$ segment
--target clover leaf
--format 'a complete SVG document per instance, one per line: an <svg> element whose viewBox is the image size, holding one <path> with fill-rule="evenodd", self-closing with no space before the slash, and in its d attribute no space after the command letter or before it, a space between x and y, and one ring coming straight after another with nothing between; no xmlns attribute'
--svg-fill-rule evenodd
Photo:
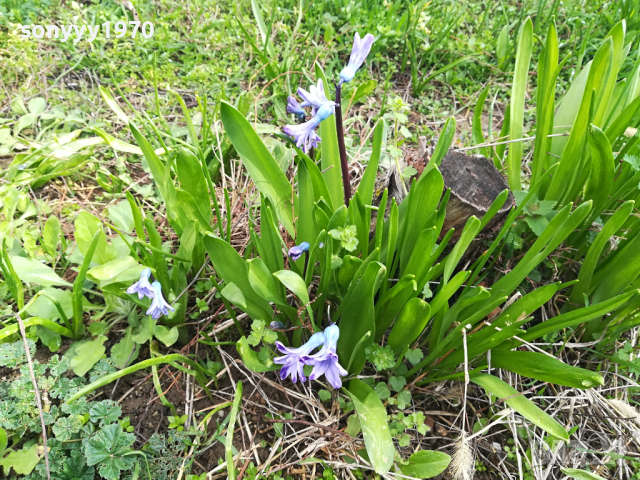
<svg viewBox="0 0 640 480"><path fill-rule="evenodd" d="M424 356L423 352L419 349L414 349L416 350L408 350L405 355L405 358L413 365L414 365L418 364L423 357Z"/></svg>

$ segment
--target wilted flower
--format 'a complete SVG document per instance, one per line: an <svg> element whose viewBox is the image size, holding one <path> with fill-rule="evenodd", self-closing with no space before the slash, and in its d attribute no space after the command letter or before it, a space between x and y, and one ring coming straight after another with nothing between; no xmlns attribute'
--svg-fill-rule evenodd
<svg viewBox="0 0 640 480"><path fill-rule="evenodd" d="M350 58L347 66L343 68L340 74L340 84L350 82L354 77L357 71L362 65L370 51L375 37L371 34L366 34L362 40L357 32L356 32Z"/></svg>
<svg viewBox="0 0 640 480"><path fill-rule="evenodd" d="M323 333L319 332L312 335L307 343L298 348L289 348L284 346L280 341L275 342L276 347L286 356L274 358L274 363L283 365L280 371L280 377L283 381L289 375L294 383L297 382L298 375L303 383L306 379L303 369L305 364L302 359L308 355L316 348L325 342L325 338Z"/></svg>
<svg viewBox="0 0 640 480"><path fill-rule="evenodd" d="M303 253L308 251L311 245L307 242L302 242L301 244L293 247L289 250L288 255L291 259L295 261L299 259Z"/></svg>
<svg viewBox="0 0 640 480"><path fill-rule="evenodd" d="M151 315L153 319L157 319L164 315L168 315L168 310L175 311L165 300L162 294L162 289L161 285L158 281L154 281L152 285L154 292L153 300L149 308L146 312L147 315Z"/></svg>
<svg viewBox="0 0 640 480"><path fill-rule="evenodd" d="M296 98L292 96L288 96L288 103L286 109L287 112L293 114L300 120L304 120L306 115L305 111L298 102Z"/></svg>
<svg viewBox="0 0 640 480"><path fill-rule="evenodd" d="M140 299L144 298L145 296L149 298L154 298L154 291L151 284L149 282L149 278L151 274L151 270L149 268L145 268L141 273L140 278L137 282L132 285L127 289L127 293L132 295L137 293Z"/></svg>
<svg viewBox="0 0 640 480"><path fill-rule="evenodd" d="M338 389L343 385L340 376L344 376L349 373L338 363L338 356L336 352L337 342L340 334L338 325L331 325L324 330L324 338L325 342L321 350L316 355L305 356L302 360L305 364L315 366L310 376L310 380L315 380L324 375L333 388Z"/></svg>

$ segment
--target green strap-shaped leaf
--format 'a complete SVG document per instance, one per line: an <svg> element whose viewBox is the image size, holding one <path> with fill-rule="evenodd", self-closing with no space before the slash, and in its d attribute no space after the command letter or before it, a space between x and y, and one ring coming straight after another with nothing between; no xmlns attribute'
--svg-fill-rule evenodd
<svg viewBox="0 0 640 480"><path fill-rule="evenodd" d="M494 395L534 424L558 439L568 441L569 436L566 430L553 418L538 407L522 394L505 382L498 378L488 374L479 373L471 376L470 380L483 388L489 393Z"/></svg>
<svg viewBox="0 0 640 480"><path fill-rule="evenodd" d="M421 450L411 455L406 465L402 463L399 464L400 469L403 474L410 477L422 479L435 477L444 471L449 465L451 461L451 457L443 452L428 450Z"/></svg>
<svg viewBox="0 0 640 480"><path fill-rule="evenodd" d="M492 351L491 360L492 366L500 368L534 379L575 388L585 389L604 384L604 380L598 373L566 364L557 359L545 354L526 351L512 351L497 349Z"/></svg>
<svg viewBox="0 0 640 480"><path fill-rule="evenodd" d="M631 200L624 203L607 221L589 248L581 266L578 277L579 282L574 287L570 296L570 300L569 304L577 304L583 302L583 295L589 292L593 275L604 247L608 245L610 239L622 226L633 210L635 201Z"/></svg>
<svg viewBox="0 0 640 480"><path fill-rule="evenodd" d="M603 315L618 308L634 297L638 295L638 290L634 290L596 304L556 316L527 330L527 333L519 337L526 341L530 341L561 329L578 325Z"/></svg>
<svg viewBox="0 0 640 480"><path fill-rule="evenodd" d="M386 128L386 123L384 119L378 122L375 128L373 138L372 152L368 163L359 186L358 184L357 192L360 196L360 198L364 205L371 205L374 191L376 177L377 177L379 162L381 154L383 139Z"/></svg>
<svg viewBox="0 0 640 480"><path fill-rule="evenodd" d="M577 480L605 480L604 478L596 474L582 470L577 469L565 468L561 468L562 473L568 476Z"/></svg>
<svg viewBox="0 0 640 480"><path fill-rule="evenodd" d="M593 200L594 204L591 216L597 215L608 201L609 195L613 185L615 169L613 154L610 144L605 134L596 125L591 125L588 131L588 142L591 154L590 160L591 168L587 184L585 190L585 199L589 199Z"/></svg>
<svg viewBox="0 0 640 480"><path fill-rule="evenodd" d="M222 120L225 130L258 190L270 200L274 206L279 219L291 235L295 234L293 222L292 187L284 174L260 138L243 115L229 103L223 101L220 107Z"/></svg>
<svg viewBox="0 0 640 480"><path fill-rule="evenodd" d="M193 153L185 148L179 149L176 164L178 177L183 190L187 191L193 198L208 226L211 213L211 201L205 176L202 169L201 163Z"/></svg>
<svg viewBox="0 0 640 480"><path fill-rule="evenodd" d="M531 19L527 18L521 28L519 35L510 105L511 109L509 133L509 140L513 141L521 139L523 135L524 109L528 72L532 49L533 39L533 27ZM523 142L519 142L510 143L507 158L507 168L509 185L512 190L517 190L521 189L521 182L520 182Z"/></svg>
<svg viewBox="0 0 640 480"><path fill-rule="evenodd" d="M430 317L430 305L418 298L413 298L406 303L391 330L387 342L391 347L396 355L399 355L401 351L418 338L426 326Z"/></svg>
<svg viewBox="0 0 640 480"><path fill-rule="evenodd" d="M342 176L335 118L332 116L320 123L319 134L321 138L321 167L326 184L331 197L331 201L334 209L344 204L344 193L343 189ZM330 92L330 86L320 65L316 63L315 68L316 79L322 79L325 94L329 99L333 98Z"/></svg>
<svg viewBox="0 0 640 480"><path fill-rule="evenodd" d="M368 456L377 474L384 474L388 472L393 464L395 454L395 450L387 421L387 413L385 408L378 396L370 387L360 380L354 379L349 382L349 387L346 391L353 401L359 417Z"/></svg>
<svg viewBox="0 0 640 480"><path fill-rule="evenodd" d="M222 278L227 285L234 284L242 293L246 300L246 312L254 319L259 319L270 322L273 315L272 310L269 304L253 290L249 281L247 270L247 264L231 245L219 238L210 234L203 237L203 242L218 276Z"/></svg>
<svg viewBox="0 0 640 480"><path fill-rule="evenodd" d="M475 237L480 229L481 221L474 216L471 216L466 223L461 236L451 252L447 257L444 269L443 283L447 284L453 272L464 253Z"/></svg>
<svg viewBox="0 0 640 480"><path fill-rule="evenodd" d="M379 285L380 275L385 273L384 266L377 262L371 262L351 293L345 298L339 319L336 319L340 328L340 336L337 347L339 356L345 362L349 360L356 345L367 332L375 333L374 310L374 296ZM373 340L369 338L359 351L351 366L350 373L359 373L363 368L365 361L364 349Z"/></svg>

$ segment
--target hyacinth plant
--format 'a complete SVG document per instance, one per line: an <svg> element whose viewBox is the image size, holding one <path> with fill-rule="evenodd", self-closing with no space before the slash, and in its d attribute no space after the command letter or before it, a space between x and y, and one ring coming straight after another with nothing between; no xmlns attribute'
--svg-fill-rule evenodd
<svg viewBox="0 0 640 480"><path fill-rule="evenodd" d="M616 78L624 41L624 25L615 26L594 59L575 80L571 99L582 94L578 112L553 119L554 71L559 67L554 25L548 31L537 91L551 108L538 112L538 130L550 132L554 125L573 125L569 137L553 147L560 155L560 166L534 146L534 174L529 185L511 183L514 191L525 187L497 235L478 258L462 261L470 246L508 199L508 191L501 192L483 218L470 217L460 233L442 230L449 197L438 167L454 138L455 119L448 120L425 170L411 182L408 194L400 204L386 192L374 192L387 132L384 120L374 127L371 151L364 174L352 193L342 124L341 89L354 80L374 42L372 36L357 36L348 65L336 76L334 100L330 100L329 82L318 64L312 86L289 99L288 110L299 121L310 120L282 128L294 153L293 178L288 178L242 111L227 102L220 103L220 115L227 137L261 196L256 215L251 217L250 243L242 257L230 243L230 229L224 230L215 185L215 171L184 107L191 142L168 148L158 131L152 145L130 120L129 124L166 207L166 221L177 239L170 253L163 245L155 221L129 193L126 200L132 216L132 232L113 225L123 241L108 243L100 220L83 211L76 222L76 239L84 261L74 285L74 308L81 308L67 327L30 317L24 324L43 326L70 338L82 338L82 284L88 277L111 299L123 300L148 315L128 328L127 339L151 342L152 358L127 367L81 390L74 399L137 369L179 362L201 382L207 373L200 364L180 355L157 355L155 339L169 345L184 327L190 281L199 275L207 252L215 275L211 280L242 335L236 346L245 366L257 372L278 371L283 381L306 381L329 386L350 397L358 411L370 462L378 473L411 471L397 454L386 420L386 408L370 382L355 378L365 370L379 375L406 379L398 395L410 403L413 389L443 379L471 381L496 396L553 439L568 440L568 429L495 375L483 372L488 364L536 380L584 389L603 383L601 375L566 364L540 352L523 350L531 340L582 333L608 344L639 323L638 307L640 220L631 214L638 192L638 166L624 156L639 155L636 137L624 136L627 127L639 127L637 89L621 85L613 103L609 86ZM490 266L511 245L514 221L540 204L537 198L555 202L554 212L503 276L494 276ZM569 255L582 262L576 281L531 288L528 278L568 238L576 248ZM565 149L583 149L585 169L577 169L561 190L556 175L572 157ZM479 149L499 166L512 164L519 152L485 145L475 129ZM532 315L559 293L570 296L554 317L531 326ZM14 298L20 299L21 286L5 248L2 269ZM234 312L238 309L263 328L260 334L246 335ZM510 139L518 140L519 105L511 105ZM526 57L528 20L521 30L519 58ZM616 179L606 197L600 192L600 176ZM598 216L609 214L594 239L590 227ZM520 71L517 67L512 102L519 100ZM122 116L110 94L103 90L104 99ZM579 113L583 109L594 114L590 126ZM618 239L615 251L606 248L614 234ZM0 335L13 335L18 328L6 327ZM576 104L563 102L558 114ZM481 118L483 95L474 119ZM615 72L604 81L599 72ZM609 104L589 105L593 98ZM417 453L412 464L425 460ZM18 302L22 313L29 307Z"/></svg>

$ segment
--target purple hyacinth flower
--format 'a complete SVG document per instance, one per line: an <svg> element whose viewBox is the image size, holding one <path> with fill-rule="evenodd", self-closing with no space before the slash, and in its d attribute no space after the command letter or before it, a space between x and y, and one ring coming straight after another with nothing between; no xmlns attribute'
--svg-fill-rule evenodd
<svg viewBox="0 0 640 480"><path fill-rule="evenodd" d="M168 310L175 311L165 300L162 294L162 289L161 285L158 281L154 281L152 285L154 292L154 296L151 304L149 308L146 312L147 315L151 315L153 319L157 320L163 315L168 315Z"/></svg>
<svg viewBox="0 0 640 480"><path fill-rule="evenodd" d="M127 293L132 295L137 293L140 299L144 298L145 296L149 298L154 298L154 291L151 284L149 282L149 278L151 274L151 270L149 268L145 268L141 273L139 281L130 286L127 290Z"/></svg>
<svg viewBox="0 0 640 480"><path fill-rule="evenodd" d="M286 109L287 112L293 114L300 120L304 120L306 115L305 111L300 105L295 97L289 95L288 99L288 103Z"/></svg>
<svg viewBox="0 0 640 480"><path fill-rule="evenodd" d="M309 251L310 245L308 242L302 242L301 244L293 247L289 250L288 255L291 259L295 261L299 259L302 255L305 252Z"/></svg>
<svg viewBox="0 0 640 480"><path fill-rule="evenodd" d="M325 343L320 351L314 355L306 356L301 360L308 365L313 365L314 369L310 375L310 380L315 380L324 375L333 388L337 389L342 386L341 376L349 374L338 362L338 356L336 352L337 342L340 334L338 325L331 325L324 330Z"/></svg>
<svg viewBox="0 0 640 480"><path fill-rule="evenodd" d="M340 74L340 84L350 82L354 77L357 71L363 64L371 49L375 37L371 34L366 34L362 40L357 32L356 32L350 58L347 66L343 68Z"/></svg>
<svg viewBox="0 0 640 480"><path fill-rule="evenodd" d="M327 101L316 110L312 119L304 123L296 125L286 125L283 129L284 133L295 138L297 147L302 149L306 153L313 147L317 147L321 139L315 132L315 128L324 120L334 113L334 108L337 104L332 101ZM304 101L302 105L304 106Z"/></svg>
<svg viewBox="0 0 640 480"><path fill-rule="evenodd" d="M285 354L283 357L277 357L273 359L274 363L282 365L280 372L280 378L283 380L289 376L295 384L299 376L302 382L306 381L303 369L305 364L301 359L310 354L316 348L323 344L325 340L323 333L319 332L312 335L307 343L298 348L290 348L286 347L280 342L276 340L275 344L279 351Z"/></svg>
<svg viewBox="0 0 640 480"><path fill-rule="evenodd" d="M302 107L312 107L312 115L315 116L318 110L323 106L327 104L331 104L335 105L335 103L331 102L326 96L323 85L322 79L318 79L317 86L311 85L308 92L302 88L298 88L298 94L304 101L299 105Z"/></svg>
<svg viewBox="0 0 640 480"><path fill-rule="evenodd" d="M306 122L296 125L286 125L283 129L284 133L294 138L296 142L296 146L306 153L312 148L317 147L321 139L316 133L315 129L320 123L321 119L317 116Z"/></svg>

